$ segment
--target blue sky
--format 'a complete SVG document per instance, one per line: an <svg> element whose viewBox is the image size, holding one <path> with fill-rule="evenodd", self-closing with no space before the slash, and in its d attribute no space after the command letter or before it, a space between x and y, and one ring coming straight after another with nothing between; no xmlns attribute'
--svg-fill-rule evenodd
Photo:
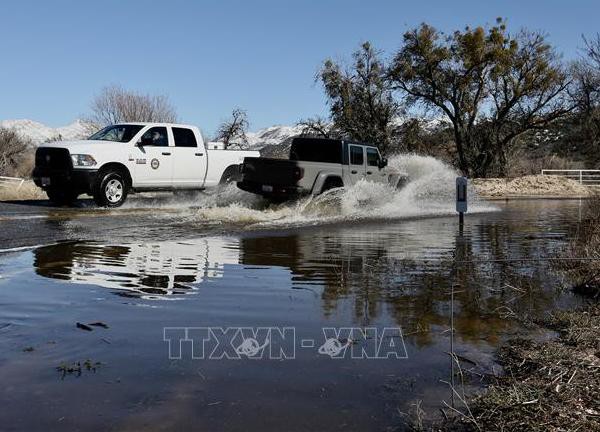
<svg viewBox="0 0 600 432"><path fill-rule="evenodd" d="M567 59L577 57L582 34L593 35L599 29L600 2L583 0L561 1L550 0L408 1L307 0L303 1L238 0L204 1L52 1L0 0L2 59L0 63L0 119L30 118L53 126L65 125L88 112L91 99L104 86L117 83L128 89L168 95L177 109L181 121L197 124L210 133L236 107L247 109L253 130L276 124L291 124L302 118L327 112L321 88L314 81L314 76L324 58L346 59L362 41L369 40L388 55L399 46L403 32L425 21L445 31L493 22L496 16L507 17L510 31L523 27L546 32L550 40Z"/></svg>

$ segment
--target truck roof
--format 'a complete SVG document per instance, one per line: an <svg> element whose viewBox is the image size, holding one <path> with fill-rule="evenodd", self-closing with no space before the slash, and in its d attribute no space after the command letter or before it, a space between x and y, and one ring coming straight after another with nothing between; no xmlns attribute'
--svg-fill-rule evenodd
<svg viewBox="0 0 600 432"><path fill-rule="evenodd" d="M123 125L132 125L153 126L164 126L177 127L194 128L199 129L198 127L194 125L175 123L153 122L120 122L114 124Z"/></svg>

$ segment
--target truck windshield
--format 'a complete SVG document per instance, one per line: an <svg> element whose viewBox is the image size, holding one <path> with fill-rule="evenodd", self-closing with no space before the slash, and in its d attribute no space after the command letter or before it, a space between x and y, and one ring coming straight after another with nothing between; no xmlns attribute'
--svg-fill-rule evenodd
<svg viewBox="0 0 600 432"><path fill-rule="evenodd" d="M114 126L109 126L97 132L88 138L88 140L99 140L117 142L129 142L143 127L143 125L112 125Z"/></svg>
<svg viewBox="0 0 600 432"><path fill-rule="evenodd" d="M293 140L290 151L290 159L299 161L314 162L335 163L339 164L343 163L343 158L341 141L337 140L325 139L297 138Z"/></svg>

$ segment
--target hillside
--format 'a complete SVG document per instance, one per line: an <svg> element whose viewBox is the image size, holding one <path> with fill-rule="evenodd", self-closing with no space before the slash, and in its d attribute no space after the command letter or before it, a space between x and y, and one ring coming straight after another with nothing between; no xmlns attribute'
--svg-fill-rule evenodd
<svg viewBox="0 0 600 432"><path fill-rule="evenodd" d="M84 137L88 134L85 123L80 120L77 120L71 124L63 127L53 128L32 120L26 119L19 119L17 120L4 120L0 121L0 127L13 129L22 136L29 139L36 145L60 136L64 140L78 139Z"/></svg>

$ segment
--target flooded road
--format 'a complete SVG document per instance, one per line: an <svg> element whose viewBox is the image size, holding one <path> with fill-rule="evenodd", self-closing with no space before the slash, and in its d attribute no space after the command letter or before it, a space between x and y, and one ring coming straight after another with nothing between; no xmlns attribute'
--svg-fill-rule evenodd
<svg viewBox="0 0 600 432"><path fill-rule="evenodd" d="M102 211L56 210L0 209L5 249L43 244L27 250L6 251L0 255L0 374L3 384L0 393L2 430L261 430L402 430L405 416L419 400L427 413L436 413L450 397L450 318L454 309L455 350L464 360L468 390L479 387L477 375L499 370L492 357L495 350L505 338L530 332L515 322L513 314L539 316L576 300L561 292L561 282L542 258L559 254L576 228L581 202L574 200L555 201L537 200L501 203L468 217L462 235L454 216L408 218L401 220L356 220L318 225L253 226L212 222L198 209L164 209L153 212L125 209L116 215ZM239 351L226 329L251 329L260 350ZM190 336L211 328L218 342ZM257 329L278 329L279 336L268 338ZM332 343L338 355L331 355L330 330L339 331ZM364 329L349 335L344 329Z"/></svg>

